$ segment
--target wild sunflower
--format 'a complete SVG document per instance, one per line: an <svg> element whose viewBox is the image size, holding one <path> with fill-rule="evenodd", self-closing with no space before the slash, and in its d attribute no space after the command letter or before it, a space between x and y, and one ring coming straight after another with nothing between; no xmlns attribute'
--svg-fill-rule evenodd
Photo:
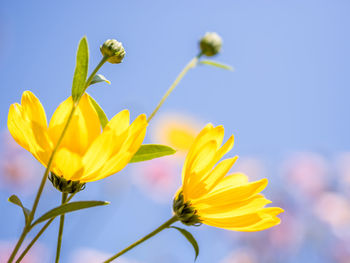
<svg viewBox="0 0 350 263"><path fill-rule="evenodd" d="M224 130L223 126L214 127L209 123L197 136L190 149L184 164L182 175L183 184L178 191L175 197L173 207L175 214L179 220L188 225L194 225L203 223L209 225L230 230L241 231L260 231L271 227L280 223L280 219L276 216L284 210L277 207L264 207L271 202L259 193L267 186L268 180L264 179L253 182L248 182L248 177L241 173L234 173L227 175L238 157L229 158L218 162L226 153L232 149L234 142L234 138L232 135L222 147L224 134Z"/></svg>
<svg viewBox="0 0 350 263"><path fill-rule="evenodd" d="M145 136L147 123L145 114L140 115L129 125L129 110L124 110L115 115L102 130L98 116L89 98L89 95L85 93L82 97L75 111L64 138L58 149L53 161L51 168L52 173L59 178L64 178L65 180L76 181L83 183L99 180L116 173L124 168L139 148ZM21 104L15 103L10 106L8 117L8 128L11 134L18 144L33 154L36 159L46 167L52 152L61 134L73 106L72 96L61 103L54 113L48 126L44 108L36 96L31 91L25 91L22 96Z"/></svg>

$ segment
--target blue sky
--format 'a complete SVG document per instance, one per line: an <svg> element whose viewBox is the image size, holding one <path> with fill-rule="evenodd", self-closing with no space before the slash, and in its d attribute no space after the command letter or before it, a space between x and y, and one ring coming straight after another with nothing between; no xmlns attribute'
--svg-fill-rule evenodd
<svg viewBox="0 0 350 263"><path fill-rule="evenodd" d="M102 1L81 0L77 1L3 1L0 10L0 77L1 81L0 114L0 129L5 130L9 104L20 100L21 93L29 88L40 98L49 116L61 101L70 94L76 49L79 40L84 34L88 38L90 50L90 70L100 60L99 46L108 38L115 38L123 42L127 54L123 63L119 65L106 64L100 72L111 81L112 85L97 85L89 90L111 117L122 109L129 108L134 117L142 112L150 114L161 97L183 66L198 52L197 41L206 31L216 31L224 38L223 52L214 59L233 65L236 69L233 73L218 69L202 66L192 70L174 92L161 110L188 113L206 122L224 125L227 133L234 133L236 138L235 153L242 155L256 155L269 160L278 160L292 151L316 151L328 154L349 150L350 74L350 39L349 35L350 15L350 2L346 0L279 0L163 1L117 1L108 0ZM143 259L142 254L153 248L150 244L134 253L136 258ZM208 252L200 262L216 262L214 254ZM13 228L2 235L9 238L17 235ZM151 216L145 223L151 227L156 219ZM107 246L110 252L114 246L103 243L102 247ZM200 237L206 235L203 231L198 231ZM122 231L121 236L125 238L128 234ZM163 208L165 218L169 211ZM190 259L192 251L186 250ZM162 247L162 242L154 243ZM136 195L132 199L142 198ZM118 241L119 248L123 244Z"/></svg>

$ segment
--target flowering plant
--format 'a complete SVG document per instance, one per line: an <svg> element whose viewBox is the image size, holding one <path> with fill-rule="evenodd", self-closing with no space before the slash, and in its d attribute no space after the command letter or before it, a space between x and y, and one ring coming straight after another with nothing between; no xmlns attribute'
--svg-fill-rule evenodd
<svg viewBox="0 0 350 263"><path fill-rule="evenodd" d="M78 48L71 95L59 105L48 124L45 111L38 98L30 91L23 92L21 103L16 103L10 106L8 117L8 128L15 141L29 152L46 168L31 209L25 208L18 196L12 195L8 200L22 208L25 222L21 235L7 262L20 262L56 217L60 217L55 262L59 262L65 218L65 214L72 212L97 206L108 205L108 201L71 201L76 194L85 189L86 184L103 179L119 172L129 163L147 161L152 159L174 154L177 150L165 145L143 144L147 127L167 98L188 71L201 64L232 70L232 67L210 60L206 60L202 58L214 56L221 51L222 39L215 33L207 33L199 42L200 52L185 67L170 87L154 110L147 119L146 114L141 114L130 124L129 110L121 111L109 120L101 107L86 91L92 85L99 82L109 82L104 76L97 73L105 63L121 64L125 56L125 51L121 42L113 39L106 40L100 48L102 55L101 60L88 77L89 51L86 36L81 39ZM246 175L239 173L228 174L237 157L230 158L220 161L223 156L231 150L234 140L232 135L221 147L224 136L224 127L207 124L195 139L187 155L182 172L182 185L174 196L172 217L149 234L104 261L110 262L165 229L172 228L177 230L186 237L195 250L197 259L199 251L198 244L190 232L173 224L177 222L197 226L204 224L236 231L260 231L279 224L281 220L276 216L284 210L276 207L264 207L271 202L259 193L267 186L267 179L249 183ZM54 187L62 193L61 205L51 209L37 218L36 212L47 179L49 179ZM18 257L17 254L27 235L33 228L42 223L46 223Z"/></svg>

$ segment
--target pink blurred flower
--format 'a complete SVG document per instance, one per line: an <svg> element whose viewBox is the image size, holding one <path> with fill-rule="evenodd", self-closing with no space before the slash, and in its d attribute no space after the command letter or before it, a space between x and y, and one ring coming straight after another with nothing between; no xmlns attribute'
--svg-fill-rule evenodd
<svg viewBox="0 0 350 263"><path fill-rule="evenodd" d="M322 156L315 153L297 153L286 161L283 166L283 170L286 177L290 184L290 187L296 186L303 194L312 198L316 198L318 196L326 189L327 185L327 178L329 171L328 163Z"/></svg>
<svg viewBox="0 0 350 263"><path fill-rule="evenodd" d="M111 254L102 252L94 249L86 248L81 248L79 249L78 249L74 252L73 253L69 262L74 263L91 263L102 262L106 260L113 255ZM127 259L123 257L119 258L118 258L117 262L120 263L141 263L140 261L136 261Z"/></svg>
<svg viewBox="0 0 350 263"><path fill-rule="evenodd" d="M257 180L262 178L267 177L265 166L262 160L259 159L255 157L243 156L244 157L239 157L239 161L236 162L233 168L234 171L241 172L245 174L249 177L250 180Z"/></svg>
<svg viewBox="0 0 350 263"><path fill-rule="evenodd" d="M49 262L48 254L45 247L40 243L36 243L35 245L22 260L21 263L32 263L45 262ZM0 241L0 263L6 263L11 254L12 251L15 245L15 243L14 242L4 241ZM24 243L23 248L27 245Z"/></svg>
<svg viewBox="0 0 350 263"><path fill-rule="evenodd" d="M181 181L181 168L178 163L173 161L171 156L152 160L151 161L138 164L131 172L133 181L133 183L137 186L148 196L152 199L157 202L164 203L168 203L173 197L174 193L180 185Z"/></svg>
<svg viewBox="0 0 350 263"><path fill-rule="evenodd" d="M350 237L350 203L348 199L338 193L332 192L324 192L320 197L315 205L314 211L317 216L323 221L327 223L331 226L333 231L336 236L341 237L346 236Z"/></svg>
<svg viewBox="0 0 350 263"><path fill-rule="evenodd" d="M350 194L350 152L340 153L336 158L336 168L339 175L339 178L342 185L341 185L343 189L348 193L346 194Z"/></svg>
<svg viewBox="0 0 350 263"><path fill-rule="evenodd" d="M258 263L257 257L254 252L253 250L247 249L239 249L237 250L232 252L223 259L220 263Z"/></svg>
<svg viewBox="0 0 350 263"><path fill-rule="evenodd" d="M283 223L276 227L270 229L267 233L269 236L270 243L273 247L273 249L288 251L290 252L297 251L303 241L304 237L304 232L305 230L302 222L297 220L297 216L292 214L287 210L281 217Z"/></svg>
<svg viewBox="0 0 350 263"><path fill-rule="evenodd" d="M41 179L40 172L40 164L36 162L33 157L17 144L9 134L8 132L3 132L1 135L1 142L2 148L0 164L1 171L0 175L1 185L4 187L19 188L22 194L31 194L35 190L36 182Z"/></svg>

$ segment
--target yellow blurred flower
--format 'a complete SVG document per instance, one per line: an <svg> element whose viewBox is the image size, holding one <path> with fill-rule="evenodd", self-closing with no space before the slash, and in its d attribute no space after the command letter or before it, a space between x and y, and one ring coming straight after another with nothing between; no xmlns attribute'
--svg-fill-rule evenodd
<svg viewBox="0 0 350 263"><path fill-rule="evenodd" d="M182 153L187 152L189 148L193 142L197 134L200 130L200 126L197 120L189 117L178 114L163 114L155 124L153 130L154 128L153 137L156 142L171 146Z"/></svg>
<svg viewBox="0 0 350 263"><path fill-rule="evenodd" d="M276 216L284 210L277 207L263 207L271 202L259 194L266 186L268 182L266 178L255 182L248 182L248 178L243 173L234 173L226 176L238 157L222 160L214 169L214 165L233 147L234 139L232 135L221 148L224 135L224 130L223 126L214 127L209 123L197 136L190 149L184 164L182 175L183 184L176 194L173 207L175 213L184 224L191 225L202 223L213 226L230 230L241 231L258 231L266 229L276 225L280 223L280 219Z"/></svg>
<svg viewBox="0 0 350 263"><path fill-rule="evenodd" d="M98 116L87 94L84 94L74 114L69 127L52 163L51 172L67 180L78 181L85 183L99 180L116 173L124 168L139 148L145 136L147 124L146 116L143 114L137 117L131 125L129 123L129 110L123 110L113 117L102 131ZM17 143L33 154L36 159L46 167L52 151L60 136L73 106L73 99L70 97L60 104L54 113L48 126L44 109L37 97L29 91L25 91L22 96L21 104L16 103L11 105L8 116L8 128L11 134Z"/></svg>

